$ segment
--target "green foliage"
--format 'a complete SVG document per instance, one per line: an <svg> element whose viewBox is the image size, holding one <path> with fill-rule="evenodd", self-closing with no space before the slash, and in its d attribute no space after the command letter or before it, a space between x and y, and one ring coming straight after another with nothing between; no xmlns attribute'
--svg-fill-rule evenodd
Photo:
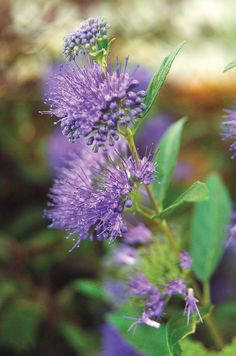
<svg viewBox="0 0 236 356"><path fill-rule="evenodd" d="M220 178L217 174L213 174L208 177L206 182L209 192L209 200L207 201L197 203L193 216L192 229L191 255L193 259L193 269L197 276L202 281L207 281L213 274L221 258L224 251L224 242L227 236L227 228L230 222L230 215L232 208L232 204L227 190Z"/></svg>
<svg viewBox="0 0 236 356"><path fill-rule="evenodd" d="M140 252L140 256L137 267L140 271L140 273L144 273L147 278L154 284L165 285L168 279L178 279L183 277L183 273L178 266L178 261L177 261L175 253L169 246L165 241L160 240L156 239L151 245L146 247Z"/></svg>
<svg viewBox="0 0 236 356"><path fill-rule="evenodd" d="M234 338L231 344L225 346L225 347L220 354L220 356L235 356L236 352L236 338ZM217 354L216 355L216 356L219 355L219 353Z"/></svg>
<svg viewBox="0 0 236 356"><path fill-rule="evenodd" d="M1 312L0 319L0 344L4 346L14 350L17 352L27 351L35 344L39 327L43 316L43 308L39 304L26 300L19 300L13 304L12 304L7 307Z"/></svg>
<svg viewBox="0 0 236 356"><path fill-rule="evenodd" d="M153 328L142 324L138 326L134 335L127 330L133 322L124 316L136 317L140 317L140 312L132 305L121 306L123 307L118 312L107 314L107 320L113 324L120 332L124 338L126 340L145 355L150 356L166 356L168 355L177 356L181 355L181 349L178 343L188 335L195 332L196 326L199 321L198 315L196 313L191 316L189 324L187 324L186 318L183 314L183 312L178 312L172 316L166 325L161 325L160 329ZM200 311L203 318L209 313L210 307L202 308Z"/></svg>
<svg viewBox="0 0 236 356"><path fill-rule="evenodd" d="M183 205L186 203L191 203L196 202L203 201L208 199L208 190L206 184L203 183L199 181L197 181L194 183L182 194L169 206L165 209L159 214L154 217L164 218L170 215L177 210Z"/></svg>
<svg viewBox="0 0 236 356"><path fill-rule="evenodd" d="M229 301L229 302L219 305L214 311L214 318L222 334L229 339L231 337L235 336L235 330L236 310L236 302L234 301Z"/></svg>
<svg viewBox="0 0 236 356"><path fill-rule="evenodd" d="M219 355L219 353L210 353L200 342L191 340L192 339L187 338L183 340L182 340L180 344L183 352L183 355L190 356L207 356L210 354L211 356L216 354Z"/></svg>
<svg viewBox="0 0 236 356"><path fill-rule="evenodd" d="M107 320L115 326L120 332L126 341L132 345L135 348L141 352L146 356L163 356L168 355L168 350L166 342L166 330L165 326L162 326L158 329L154 328L141 324L137 328L135 334L128 332L128 330L133 321L126 318L124 316L140 318L140 312L132 305L127 305L122 307L118 312L107 314Z"/></svg>
<svg viewBox="0 0 236 356"><path fill-rule="evenodd" d="M236 67L236 60L235 60L231 62L224 68L223 73L228 71Z"/></svg>
<svg viewBox="0 0 236 356"><path fill-rule="evenodd" d="M100 283L96 281L83 279L78 279L73 282L73 289L88 297L103 301L108 301L108 296L106 292Z"/></svg>
<svg viewBox="0 0 236 356"><path fill-rule="evenodd" d="M144 113L143 118L144 119L151 108L154 101L156 100L160 93L162 87L171 68L173 62L175 58L182 48L184 46L185 42L181 42L169 55L170 56L165 57L160 67L156 72L153 77L147 89L147 94L144 101L147 107ZM141 123L141 119L133 128L133 132L134 134L137 130L137 129Z"/></svg>
<svg viewBox="0 0 236 356"><path fill-rule="evenodd" d="M153 184L154 194L159 204L161 209L165 198L172 178L177 161L183 127L186 121L186 118L183 118L171 125L162 138L160 142L159 148L155 156L155 161L157 165L158 175L158 179Z"/></svg>
<svg viewBox="0 0 236 356"><path fill-rule="evenodd" d="M74 350L78 352L85 352L85 350L87 350L89 342L88 337L75 325L69 322L61 322L58 327L59 327L59 330L64 337L67 341L70 346L73 347Z"/></svg>
<svg viewBox="0 0 236 356"><path fill-rule="evenodd" d="M176 312L171 318L168 322L167 325L167 343L170 355L176 356L180 356L181 354L181 350L179 345L179 341L185 338L186 336L195 332L197 323L199 323L200 322L199 317L196 313L192 314L189 322L187 325L187 319L185 315L183 315L183 312ZM205 307L200 309L200 312L203 319L209 312L211 307Z"/></svg>

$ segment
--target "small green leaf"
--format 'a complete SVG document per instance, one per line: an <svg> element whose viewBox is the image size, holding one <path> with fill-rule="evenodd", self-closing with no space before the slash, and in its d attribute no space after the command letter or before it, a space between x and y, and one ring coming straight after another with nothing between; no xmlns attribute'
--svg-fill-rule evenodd
<svg viewBox="0 0 236 356"><path fill-rule="evenodd" d="M96 281L83 279L79 279L74 282L73 283L73 289L91 298L93 298L99 300L106 301L108 300L108 296L100 283Z"/></svg>
<svg viewBox="0 0 236 356"><path fill-rule="evenodd" d="M146 108L142 118L145 119L147 115L147 114L151 108L153 103L159 95L162 87L170 70L170 69L175 58L185 44L185 40L177 46L167 57L165 57L160 67L155 73L149 84L148 88L147 89L147 94L144 100L144 104L146 105ZM140 124L143 123L143 120L139 120L139 122L135 125L134 126L132 130L134 134L137 130Z"/></svg>
<svg viewBox="0 0 236 356"><path fill-rule="evenodd" d="M175 202L165 209L159 214L154 216L160 218L164 218L169 215L176 211L177 209L186 203L191 203L196 202L203 201L208 199L208 190L206 184L199 181L197 181L191 185L186 191L175 200Z"/></svg>
<svg viewBox="0 0 236 356"><path fill-rule="evenodd" d="M128 331L129 327L134 321L126 318L127 316L140 318L140 313L134 309L134 306L128 305L122 307L118 312L107 314L107 320L111 323L118 329L125 340L135 348L146 356L153 356L157 355L162 356L169 356L166 340L166 329L164 325L157 329L141 324L138 325L136 330L134 334Z"/></svg>
<svg viewBox="0 0 236 356"><path fill-rule="evenodd" d="M231 62L224 68L223 73L228 71L236 67L236 60L235 60Z"/></svg>
<svg viewBox="0 0 236 356"><path fill-rule="evenodd" d="M213 174L208 177L206 182L209 192L209 200L197 203L194 212L192 226L192 230L191 255L193 259L193 269L199 279L203 282L209 280L216 268L221 258L224 251L224 242L227 236L227 231L230 221L230 216L232 208L232 203L227 190L220 178L217 174Z"/></svg>
<svg viewBox="0 0 236 356"><path fill-rule="evenodd" d="M87 349L89 340L88 339L84 333L77 327L73 324L68 322L63 322L58 325L60 331L67 341L71 347L73 347L75 351L84 351Z"/></svg>
<svg viewBox="0 0 236 356"><path fill-rule="evenodd" d="M191 317L189 322L187 325L187 319L185 315L183 315L183 312L178 312L174 314L174 316L168 321L167 326L167 343L169 350L170 355L175 356L180 356L181 354L179 343L182 339L183 339L188 335L194 333L196 329L196 326L200 321L199 317L197 313L194 313ZM203 319L209 314L211 307L203 307L205 308L200 308L200 312Z"/></svg>
<svg viewBox="0 0 236 356"><path fill-rule="evenodd" d="M162 208L164 199L165 199L168 188L171 181L176 164L179 150L181 137L186 118L182 118L175 123L171 125L162 138L160 142L159 148L155 156L155 161L157 164L158 180L153 183L154 194L159 204L160 208Z"/></svg>

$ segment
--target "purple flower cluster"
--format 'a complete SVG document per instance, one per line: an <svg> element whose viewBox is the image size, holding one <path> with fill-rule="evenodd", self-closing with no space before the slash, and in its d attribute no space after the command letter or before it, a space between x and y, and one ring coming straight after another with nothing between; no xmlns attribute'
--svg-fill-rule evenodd
<svg viewBox="0 0 236 356"><path fill-rule="evenodd" d="M138 164L133 163L134 159L132 156L127 159L122 159L118 156L119 162L111 158L107 158L104 165L104 156L100 154L101 159L85 160L89 157L82 155L76 155L74 159L70 161L67 166L63 168L56 179L50 195L51 200L46 215L52 222L51 226L62 229L68 232L68 236L75 235L78 237L74 247L79 246L79 241L89 237L101 240L110 238L112 240L119 236L122 236L127 231L127 227L123 217L124 209L132 207L132 201L130 197L131 190L136 189L138 184L146 184L148 179L151 183L150 176L151 166L154 174L155 167L152 162L145 162L146 171L141 169L143 165L143 160ZM140 170L142 170L143 175L140 175Z"/></svg>
<svg viewBox="0 0 236 356"><path fill-rule="evenodd" d="M182 251L180 254L180 264L182 268L188 270L186 269L191 269L192 267L192 259L188 252L186 251Z"/></svg>
<svg viewBox="0 0 236 356"><path fill-rule="evenodd" d="M135 264L136 261L138 256L137 253L136 249L133 248L124 244L122 244L117 248L115 249L114 254L114 260L117 264L122 265L131 265Z"/></svg>
<svg viewBox="0 0 236 356"><path fill-rule="evenodd" d="M236 105L234 105L231 110L227 110L228 115L228 119L222 123L222 128L223 132L222 135L223 139L229 139L233 141L230 146L229 150L234 152L232 156L233 160L236 156L236 113Z"/></svg>
<svg viewBox="0 0 236 356"><path fill-rule="evenodd" d="M122 125L126 127L134 124L138 119L145 108L145 104L143 102L146 92L142 90L138 91L139 82L130 75L126 70L126 64L123 71L121 65L117 63L115 70L110 66L106 68L106 74L97 63L93 62L88 68L78 68L70 64L61 66L58 72L53 74L49 79L48 84L50 86L46 92L45 102L50 107L48 111L43 112L57 117L57 121L61 126L63 134L72 142L82 137L86 139L88 145L92 145L96 152L100 147L113 146L119 137L117 132Z"/></svg>
<svg viewBox="0 0 236 356"><path fill-rule="evenodd" d="M124 234L124 242L127 244L131 245L140 244L144 244L150 241L151 239L151 233L149 229L143 224L141 223L139 223L135 226L129 226L128 232Z"/></svg>
<svg viewBox="0 0 236 356"><path fill-rule="evenodd" d="M144 311L141 317L134 325L138 323L145 323L150 326L157 327L157 325L151 325L152 322L154 322L162 317L166 304L165 297L170 297L173 295L180 295L185 298L185 306L184 313L187 314L187 321L189 324L190 315L197 311L200 319L202 321L197 305L199 301L194 297L194 293L192 287L187 290L186 283L182 279L176 280L171 281L165 288L163 294L142 274L132 278L129 282L129 291L131 296L137 296L145 298L145 304ZM147 318L146 321L148 322L144 322L145 318Z"/></svg>
<svg viewBox="0 0 236 356"><path fill-rule="evenodd" d="M75 32L66 36L64 40L64 57L70 60L74 59L80 52L85 53L95 53L104 48L106 49L108 44L108 36L107 32L110 27L108 23L106 22L104 18L89 18L82 22Z"/></svg>

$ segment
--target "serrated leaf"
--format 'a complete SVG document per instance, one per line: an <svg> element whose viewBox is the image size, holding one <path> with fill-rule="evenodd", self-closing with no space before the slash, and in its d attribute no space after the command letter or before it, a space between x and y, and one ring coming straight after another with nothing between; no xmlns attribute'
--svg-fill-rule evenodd
<svg viewBox="0 0 236 356"><path fill-rule="evenodd" d="M155 73L149 84L148 88L147 89L147 94L144 100L144 104L146 105L146 108L142 118L143 118L142 123L150 109L151 109L153 103L159 95L162 87L171 68L173 62L175 58L185 44L185 41L179 44L167 57L165 57L160 67ZM140 119L139 122L135 125L134 126L132 131L135 133L141 123Z"/></svg>
<svg viewBox="0 0 236 356"><path fill-rule="evenodd" d="M157 165L158 181L155 181L152 186L153 186L154 194L159 204L160 208L162 208L164 200L172 178L177 161L183 127L186 121L186 118L182 118L175 123L171 125L162 138L160 142L159 148L155 156L155 161Z"/></svg>
<svg viewBox="0 0 236 356"><path fill-rule="evenodd" d="M196 325L200 322L199 317L197 313L194 313L191 317L189 322L187 325L187 319L185 315L183 315L183 312L178 312L173 315L173 317L168 321L167 326L167 343L170 355L175 356L180 356L181 354L181 350L178 343L188 335L194 333L196 329ZM211 307L202 307L204 308L200 308L200 312L203 319L209 314Z"/></svg>
<svg viewBox="0 0 236 356"><path fill-rule="evenodd" d="M236 60L235 60L231 62L224 68L223 73L228 71L236 67Z"/></svg>
<svg viewBox="0 0 236 356"><path fill-rule="evenodd" d="M191 255L193 259L193 269L198 278L202 281L207 281L213 274L224 252L224 242L227 236L227 229L229 225L232 206L231 200L227 190L220 178L217 174L213 174L208 177L206 182L209 192L209 200L197 203L193 215L191 239Z"/></svg>
<svg viewBox="0 0 236 356"><path fill-rule="evenodd" d="M73 282L73 289L91 298L97 299L98 300L107 301L109 298L103 287L99 282L91 280L81 279L79 279Z"/></svg>
<svg viewBox="0 0 236 356"><path fill-rule="evenodd" d="M134 307L130 305L128 307L127 305L122 307L118 312L107 314L107 320L112 324L118 329L125 340L136 349L140 352L147 356L153 356L157 355L164 356L168 356L168 350L166 342L166 329L164 325L158 329L150 327L146 325L140 324L137 328L135 334L127 331L134 320L128 320L125 316L134 317L141 317L138 311L134 309Z"/></svg>
<svg viewBox="0 0 236 356"><path fill-rule="evenodd" d="M165 209L159 214L155 215L155 218L165 218L169 215L170 215L183 205L186 203L191 203L196 202L203 201L208 199L208 190L206 184L199 181L197 181L191 185L186 191L175 200L175 202Z"/></svg>

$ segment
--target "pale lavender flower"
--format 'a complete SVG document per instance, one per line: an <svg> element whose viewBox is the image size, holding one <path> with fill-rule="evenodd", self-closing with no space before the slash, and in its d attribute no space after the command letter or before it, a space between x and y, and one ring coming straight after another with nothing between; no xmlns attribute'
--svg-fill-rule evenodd
<svg viewBox="0 0 236 356"><path fill-rule="evenodd" d="M129 281L129 289L130 295L145 297L150 296L148 295L153 294L158 291L157 290L155 286L142 274L141 274L131 278Z"/></svg>
<svg viewBox="0 0 236 356"><path fill-rule="evenodd" d="M133 247L127 246L123 244L124 245L121 245L117 248L115 249L114 254L114 259L117 264L122 265L132 265L136 263L138 255L136 250Z"/></svg>
<svg viewBox="0 0 236 356"><path fill-rule="evenodd" d="M127 61L124 70L118 62L114 71L111 66L106 68L106 74L97 63L92 63L88 68L79 68L71 64L61 66L59 71L51 76L48 83L49 87L46 93L45 103L49 105L49 110L42 112L56 116L58 122L61 126L62 132L69 140L73 142L81 137L85 138L88 145L93 145L93 149L96 151L101 147L113 146L119 138L117 131L121 126L130 127L138 120L145 107L142 101L146 94L144 90L138 91L139 82L126 71Z"/></svg>
<svg viewBox="0 0 236 356"><path fill-rule="evenodd" d="M71 34L67 35L64 39L64 54L65 58L70 60L75 59L78 54L81 53L96 54L100 50L105 49L106 51L108 44L108 30L110 27L108 23L103 18L97 17L99 18L89 18L81 22L79 27Z"/></svg>
<svg viewBox="0 0 236 356"><path fill-rule="evenodd" d="M180 264L183 269L191 269L192 265L192 259L188 252L186 251L182 251L180 254Z"/></svg>
<svg viewBox="0 0 236 356"><path fill-rule="evenodd" d="M177 294L179 294L185 296L186 294L186 283L181 279L177 280L174 280L169 283L165 288L165 295L170 296Z"/></svg>
<svg viewBox="0 0 236 356"><path fill-rule="evenodd" d="M136 318L128 317L128 319L134 320L136 321L132 323L128 330L129 331L133 330L133 334L135 334L136 329L139 324L143 324L147 325L151 327L158 328L162 325L161 324L154 320L150 319L146 313L144 311L139 319Z"/></svg>
<svg viewBox="0 0 236 356"><path fill-rule="evenodd" d="M124 218L124 208L132 208L132 201L130 195L132 189L136 189L137 185L146 183L146 171L141 177L139 166L137 166L138 171L137 175L131 164L132 170L129 172L130 163L134 158L123 159L118 156L119 162L111 158L106 160L106 164L103 165L97 160L86 161L86 156L82 158L77 156L73 160L69 161L66 167L62 169L54 183L50 196L51 200L46 215L52 222L51 227L59 228L69 233L68 236L75 235L77 240L74 247L78 246L80 241L88 237L100 240L107 239L113 240L127 232L127 228ZM147 164L148 176L151 172ZM92 170L93 174L89 174Z"/></svg>
<svg viewBox="0 0 236 356"><path fill-rule="evenodd" d="M108 296L109 296L116 305L120 305L125 303L127 300L129 295L128 290L126 283L123 282L125 281L108 279L104 283L104 287Z"/></svg>
<svg viewBox="0 0 236 356"><path fill-rule="evenodd" d="M232 142L230 146L229 150L234 152L232 156L233 160L236 156L236 112L236 105L234 105L231 110L226 110L227 114L228 112L227 119L227 120L222 123L222 135L223 139L230 139Z"/></svg>
<svg viewBox="0 0 236 356"><path fill-rule="evenodd" d="M141 353L140 353L135 349L126 341L124 339L120 333L113 325L109 324L105 324L102 328L102 351L99 356L141 356Z"/></svg>
<svg viewBox="0 0 236 356"><path fill-rule="evenodd" d="M198 299L194 297L194 292L192 288L189 288L187 292L187 296L185 298L185 305L184 314L187 314L187 323L189 323L190 319L190 315L194 313L195 311L197 312L201 322L203 322L202 318L199 311L197 304L199 303Z"/></svg>
<svg viewBox="0 0 236 356"><path fill-rule="evenodd" d="M129 227L127 233L124 234L124 242L131 245L140 244L144 244L150 241L151 239L151 233L149 229L143 224L142 223L138 223L138 225L134 226L129 225Z"/></svg>

